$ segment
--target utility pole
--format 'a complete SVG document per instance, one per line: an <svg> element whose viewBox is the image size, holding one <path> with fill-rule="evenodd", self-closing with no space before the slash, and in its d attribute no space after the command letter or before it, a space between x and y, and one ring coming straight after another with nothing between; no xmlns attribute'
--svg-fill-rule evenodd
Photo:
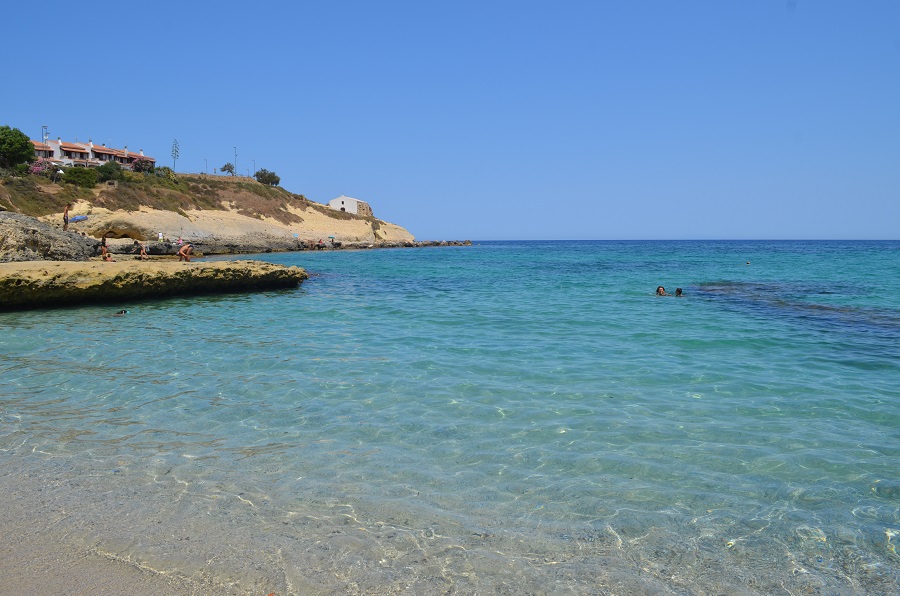
<svg viewBox="0 0 900 596"><path fill-rule="evenodd" d="M234 150L234 163L235 173L237 170L237 150L235 145Z"/></svg>

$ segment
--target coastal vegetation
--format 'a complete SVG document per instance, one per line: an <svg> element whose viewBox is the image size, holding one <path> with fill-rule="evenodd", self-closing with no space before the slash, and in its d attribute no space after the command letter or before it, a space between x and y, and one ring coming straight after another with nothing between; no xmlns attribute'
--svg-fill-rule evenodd
<svg viewBox="0 0 900 596"><path fill-rule="evenodd" d="M11 168L23 164L29 163L34 160L34 147L27 135L18 129L4 125L0 127L0 167Z"/></svg>
<svg viewBox="0 0 900 596"><path fill-rule="evenodd" d="M63 182L84 188L92 188L96 185L98 178L96 170L87 168L69 168L65 170L62 178Z"/></svg>
<svg viewBox="0 0 900 596"><path fill-rule="evenodd" d="M362 217L332 209L326 205L308 200L304 195L292 193L276 185L276 180L268 184L243 177L228 177L199 174L178 174L167 167L156 167L152 173L126 171L113 162L95 169L67 168L61 176L33 174L0 173L0 209L37 217L61 213L66 203L82 201L110 210L138 211L142 207L175 212L183 215L190 210L209 210L232 211L258 219L271 218L283 224L293 224L302 221L302 217L291 211L315 210L335 220L365 219L377 224L375 217Z"/></svg>
<svg viewBox="0 0 900 596"><path fill-rule="evenodd" d="M170 168L156 168L153 174L126 171L109 164L97 169L69 168L56 180L40 175L12 175L0 176L0 209L37 217L62 212L65 204L80 200L111 210L137 211L142 207L177 212L181 214L190 209L211 210L230 210L256 218L271 218L287 225L301 220L287 209L288 205L305 210L313 204L302 195L291 193L279 187L264 184L245 178L227 178L204 175L175 174ZM322 205L319 210L337 219L348 219L347 215Z"/></svg>

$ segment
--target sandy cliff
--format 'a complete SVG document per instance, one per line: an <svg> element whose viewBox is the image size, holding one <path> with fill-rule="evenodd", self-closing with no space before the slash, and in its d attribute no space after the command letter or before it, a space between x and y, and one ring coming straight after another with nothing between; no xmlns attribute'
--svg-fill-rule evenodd
<svg viewBox="0 0 900 596"><path fill-rule="evenodd" d="M298 242L316 241L334 236L336 241L344 243L363 243L376 244L414 241L414 237L402 227L385 222L374 223L364 218L338 219L311 208L305 211L291 207L289 212L298 212L303 221L285 223L270 217L252 217L230 209L220 210L186 210L180 213L142 207L136 211L111 210L81 202L73 205L71 212L74 216L86 215L88 219L70 224L69 229L96 237L106 234L111 238L130 238L140 240L155 240L161 231L165 238L175 240L179 238L200 244L206 253L247 252L295 249ZM41 218L49 222L61 222L60 214Z"/></svg>
<svg viewBox="0 0 900 596"><path fill-rule="evenodd" d="M333 235L336 242L377 245L415 242L414 236L402 227L371 216L360 216L335 210L279 187L263 185L250 178L185 174L164 177L126 172L120 180L101 184L91 189L80 189L69 184L56 183L38 176L0 180L0 209L36 217L58 228L62 227L62 212L67 202L72 204L69 215L80 220L70 224L69 230L95 237L126 238L144 241L155 240L160 232L173 241L179 238L202 243L207 252L249 252L263 250L291 250L300 242L327 240ZM378 203L373 206L377 215Z"/></svg>

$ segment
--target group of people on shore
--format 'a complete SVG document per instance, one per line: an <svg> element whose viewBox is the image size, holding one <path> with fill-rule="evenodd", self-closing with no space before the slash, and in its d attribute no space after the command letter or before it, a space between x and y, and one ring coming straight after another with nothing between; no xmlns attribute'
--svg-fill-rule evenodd
<svg viewBox="0 0 900 596"><path fill-rule="evenodd" d="M179 261L190 262L193 251L193 245L189 242L182 244L178 251ZM105 262L115 262L108 248L106 235L104 234L101 239L100 248L100 252L101 260ZM133 241L132 252L142 260L149 260L149 256L144 245L137 240Z"/></svg>
<svg viewBox="0 0 900 596"><path fill-rule="evenodd" d="M179 249L177 253L179 257L179 261L190 262L193 251L193 245L189 242L183 242L180 237L178 241ZM107 243L107 235L105 234L101 237L100 248L100 256L102 261L107 262L115 262L109 250ZM144 245L137 240L134 240L132 251L136 255L142 260L147 260L150 258ZM66 203L63 213L63 231L68 231L68 226L70 221L69 212L72 206L71 203ZM159 231L159 241L163 241L163 233ZM82 232L83 237L86 234Z"/></svg>
<svg viewBox="0 0 900 596"><path fill-rule="evenodd" d="M656 288L656 296L672 296L672 294L668 294L663 286L661 285ZM683 292L682 288L676 288L674 295L676 297L683 297Z"/></svg>

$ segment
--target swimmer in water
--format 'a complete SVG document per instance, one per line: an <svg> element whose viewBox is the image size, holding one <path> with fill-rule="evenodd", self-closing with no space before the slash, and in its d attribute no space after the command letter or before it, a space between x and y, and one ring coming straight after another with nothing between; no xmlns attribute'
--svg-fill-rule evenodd
<svg viewBox="0 0 900 596"><path fill-rule="evenodd" d="M661 285L657 287L656 292L656 296L668 296L663 286L661 286Z"/></svg>
<svg viewBox="0 0 900 596"><path fill-rule="evenodd" d="M128 312L128 311L123 309L115 313L113 316L123 316L129 313Z"/></svg>
<svg viewBox="0 0 900 596"><path fill-rule="evenodd" d="M676 288L675 293L675 297L683 297L683 292L682 288Z"/></svg>

